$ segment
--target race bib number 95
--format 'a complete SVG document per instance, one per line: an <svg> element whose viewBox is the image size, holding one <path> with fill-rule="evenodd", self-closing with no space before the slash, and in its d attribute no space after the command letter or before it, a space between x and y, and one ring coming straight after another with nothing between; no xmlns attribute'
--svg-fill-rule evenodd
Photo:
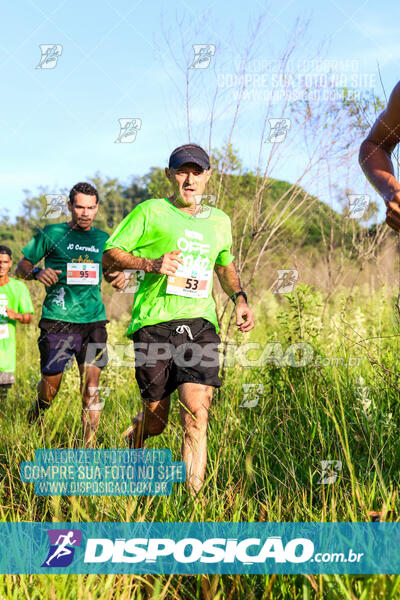
<svg viewBox="0 0 400 600"><path fill-rule="evenodd" d="M99 264L91 263L68 263L67 268L67 285L95 285L99 283Z"/></svg>

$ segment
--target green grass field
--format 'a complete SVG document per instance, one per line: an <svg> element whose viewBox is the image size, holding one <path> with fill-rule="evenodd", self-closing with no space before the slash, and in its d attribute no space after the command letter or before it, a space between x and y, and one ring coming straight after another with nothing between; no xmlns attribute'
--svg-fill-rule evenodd
<svg viewBox="0 0 400 600"><path fill-rule="evenodd" d="M365 289L355 290L351 299L339 291L324 313L321 293L300 285L292 295L281 299L273 294L264 295L256 307L257 327L245 338L235 334L231 341L280 342L284 352L291 343L310 342L315 352L312 363L304 367L276 367L272 362L257 367L227 366L223 388L215 395L209 421L207 483L204 490L204 503L194 506L183 484L175 484L171 497L36 497L32 485L19 480L19 462L34 459L35 448L81 447L80 406L76 366L65 375L61 391L46 416L43 427L27 427L25 413L32 400L39 373L36 326L18 330L18 382L2 407L0 435L0 518L4 521L118 521L273 521L369 521L368 510L392 509L392 521L399 518L398 480L400 460L398 355L399 329L393 297L384 288L372 295ZM400 576L246 576L230 575L194 576L50 575L14 576L0 576L0 598L25 599L173 599L310 599L314 598L351 599L400 598ZM99 448L125 448L120 436L141 403L132 368L108 366L103 373L101 384L110 388L99 430ZM161 437L151 439L146 447L171 448L174 460L180 460L181 433L177 396L174 392L169 424ZM335 484L320 485L322 460L339 460L343 465ZM264 384L264 392L253 408L243 407L243 383ZM109 325L109 342L123 342L127 318ZM261 351L250 350L247 357L254 359Z"/></svg>

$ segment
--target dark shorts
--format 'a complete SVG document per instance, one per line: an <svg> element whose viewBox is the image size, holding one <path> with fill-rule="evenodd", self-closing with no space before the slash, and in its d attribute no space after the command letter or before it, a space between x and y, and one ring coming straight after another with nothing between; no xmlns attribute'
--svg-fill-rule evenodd
<svg viewBox="0 0 400 600"><path fill-rule="evenodd" d="M79 366L85 363L103 368L107 363L107 333L106 328L107 320L90 323L72 323L41 318L39 323L40 333L38 340L40 355L41 373L47 375L52 375L60 373L72 366L74 356Z"/></svg>
<svg viewBox="0 0 400 600"><path fill-rule="evenodd" d="M151 401L158 401L172 393L179 385L186 382L197 383L220 388L218 346L221 342L214 325L206 319L200 318L169 321L143 327L133 334L136 378L142 397Z"/></svg>

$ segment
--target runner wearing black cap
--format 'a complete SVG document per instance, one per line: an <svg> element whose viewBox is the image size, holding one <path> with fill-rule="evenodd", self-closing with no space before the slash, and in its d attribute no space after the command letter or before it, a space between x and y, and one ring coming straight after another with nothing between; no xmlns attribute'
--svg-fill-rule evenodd
<svg viewBox="0 0 400 600"><path fill-rule="evenodd" d="M165 172L174 189L170 198L152 199L142 202L123 220L106 243L103 259L103 267L109 269L137 269L145 272L144 278L135 294L131 322L127 334L134 341L136 376L143 401L143 411L133 419L133 424L125 433L129 446L135 448L143 447L144 439L161 433L167 424L171 393L177 388L181 405L181 419L184 431L182 453L187 466L187 479L190 491L196 494L203 484L207 458L207 431L208 415L214 388L220 386L218 353L219 331L211 290L214 269L223 288L236 304L237 327L242 332L249 332L254 326L254 314L247 304L246 294L242 291L230 251L232 240L230 218L220 209L202 206L201 199L211 173L209 156L199 145L187 144L173 150Z"/></svg>

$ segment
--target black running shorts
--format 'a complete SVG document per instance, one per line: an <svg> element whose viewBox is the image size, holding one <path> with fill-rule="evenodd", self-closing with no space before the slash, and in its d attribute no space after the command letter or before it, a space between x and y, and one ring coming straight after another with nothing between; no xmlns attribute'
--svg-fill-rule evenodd
<svg viewBox="0 0 400 600"><path fill-rule="evenodd" d="M42 318L39 322L40 334L38 341L40 355L41 371L43 375L51 375L61 373L72 366L74 355L78 365L86 363L103 368L107 363L107 350L106 345L107 339L106 320L89 323L72 323Z"/></svg>
<svg viewBox="0 0 400 600"><path fill-rule="evenodd" d="M197 383L217 387L221 386L219 375L219 359L218 346L221 342L214 325L206 319L200 318L175 320L142 327L133 334L136 378L142 397L150 401L158 401L169 395L181 384L186 382Z"/></svg>

